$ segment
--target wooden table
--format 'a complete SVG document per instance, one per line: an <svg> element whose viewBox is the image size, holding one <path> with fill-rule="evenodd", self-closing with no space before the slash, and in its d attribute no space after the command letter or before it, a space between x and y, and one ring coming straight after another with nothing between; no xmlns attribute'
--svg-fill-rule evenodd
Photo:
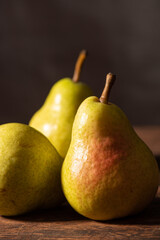
<svg viewBox="0 0 160 240"><path fill-rule="evenodd" d="M155 200L141 213L133 217L127 217L122 219L103 222L95 221L90 220L81 216L77 213L67 204L60 207L56 209L51 210L34 212L21 216L9 218L4 217L0 217L0 239L5 239L14 240L20 239L25 240L66 239L64 240L75 239L91 239L95 240L102 239L106 239L115 240L120 239L127 240L125 239L141 240L152 239L150 240L158 239L160 240L160 187L159 187ZM144 139L150 147L156 156L159 162L160 150L160 127L137 127L136 130L140 136Z"/></svg>

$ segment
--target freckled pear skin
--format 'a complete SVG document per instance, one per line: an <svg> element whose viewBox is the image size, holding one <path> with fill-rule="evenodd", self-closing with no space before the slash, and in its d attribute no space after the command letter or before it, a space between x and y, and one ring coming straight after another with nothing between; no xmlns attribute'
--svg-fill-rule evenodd
<svg viewBox="0 0 160 240"><path fill-rule="evenodd" d="M41 109L37 112L35 114L30 121L29 125L35 128L44 134L51 142L63 158L64 158L69 147L71 139L71 134L73 122L78 108L82 101L89 96L93 94L92 93L88 86L83 83L79 82L75 83L69 78L65 78L57 82L52 88L44 104Z"/></svg>
<svg viewBox="0 0 160 240"><path fill-rule="evenodd" d="M80 71L84 60L86 56L86 52L82 51L79 57L76 65L74 74L73 79L69 78L65 78L58 81L52 88L45 102L39 111L35 113L30 121L29 125L35 128L44 134L51 142L57 150L62 157L64 158L66 154L70 144L71 138L71 134L73 122L78 108L82 101L93 94L90 88L85 84L81 82L78 82L79 78Z"/></svg>
<svg viewBox="0 0 160 240"><path fill-rule="evenodd" d="M27 125L18 123L8 123L0 126L0 215L11 216L22 214L38 208L48 208L57 206L64 200L64 196L61 187L60 175L62 163L62 159L56 150L46 137L36 130Z"/></svg>
<svg viewBox="0 0 160 240"><path fill-rule="evenodd" d="M74 122L73 127L71 144L62 166L61 177L63 191L70 205L79 213L89 218L96 220L106 220L123 217L137 213L144 209L153 199L157 190L159 171L156 161L152 153L143 141L138 137L126 116L120 108L111 103L103 103L96 97L89 97L81 104L77 112Z"/></svg>

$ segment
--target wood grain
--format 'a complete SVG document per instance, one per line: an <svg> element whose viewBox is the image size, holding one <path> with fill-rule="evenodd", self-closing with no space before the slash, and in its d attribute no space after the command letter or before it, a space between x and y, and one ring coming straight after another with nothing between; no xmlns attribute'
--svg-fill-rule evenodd
<svg viewBox="0 0 160 240"><path fill-rule="evenodd" d="M82 216L77 213L67 204L55 209L44 211L44 210L32 212L25 215L14 217L0 217L0 239L7 240L22 240L39 240L62 239L68 240L79 239L91 239L96 240L100 239L113 240L111 239L118 240L117 239L121 240L134 239L134 240L159 239L160 240L160 186L159 188L156 197L150 205L141 213L131 217L126 217L126 218L103 222L90 220ZM153 131L149 128L137 128L143 137L144 141L151 139L157 139L157 141L150 141L150 147L158 150L160 137L158 128L157 130L153 129Z"/></svg>
<svg viewBox="0 0 160 240"><path fill-rule="evenodd" d="M153 202L144 211L139 214L135 216L109 221L104 222L94 221L87 219L77 213L67 204L59 208L46 211L42 211L34 212L21 216L9 218L4 217L0 217L0 239L14 239L33 240L37 239L41 240L54 239L109 239L124 239L122 240L131 239L137 240L150 239L160 239L160 186L157 195Z"/></svg>

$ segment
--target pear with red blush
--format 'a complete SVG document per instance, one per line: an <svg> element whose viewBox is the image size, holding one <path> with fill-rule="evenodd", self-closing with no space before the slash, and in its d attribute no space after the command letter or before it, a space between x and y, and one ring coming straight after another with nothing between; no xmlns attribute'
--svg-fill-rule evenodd
<svg viewBox="0 0 160 240"><path fill-rule="evenodd" d="M109 96L111 88L115 80L115 75L109 73L106 78L106 85L100 98L93 96L84 100L80 106L76 115L73 126L71 143L67 154L62 166L61 178L63 191L70 205L80 214L91 219L98 220L108 220L136 214L144 209L153 199L156 193L158 185L159 172L157 163L151 151L143 141L138 137L125 114L119 107L114 104L109 102Z"/></svg>

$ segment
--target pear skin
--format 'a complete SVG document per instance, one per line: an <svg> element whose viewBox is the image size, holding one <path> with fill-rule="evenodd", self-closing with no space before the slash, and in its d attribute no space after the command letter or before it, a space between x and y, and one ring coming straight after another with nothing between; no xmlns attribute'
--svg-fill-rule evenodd
<svg viewBox="0 0 160 240"><path fill-rule="evenodd" d="M71 142L68 152L62 166L61 178L63 191L70 205L79 213L88 218L96 220L109 220L135 214L143 210L153 199L157 190L158 184L159 172L157 163L152 153L145 143L138 137L126 116L120 108L114 104L108 102L109 87L105 87L104 91L102 95L107 93L107 97L101 96L100 100L96 97L90 97L83 101L78 110L74 121ZM109 74L108 76L109 80L113 76ZM106 86L109 85L107 80Z"/></svg>
<svg viewBox="0 0 160 240"><path fill-rule="evenodd" d="M36 130L27 125L18 123L8 123L0 126L0 201L0 215L11 216L22 214L38 208L45 208L54 207L60 204L64 199L61 187L60 174L62 162L62 159L54 147L46 137Z"/></svg>
<svg viewBox="0 0 160 240"><path fill-rule="evenodd" d="M91 90L87 85L83 83L78 81L81 68L84 60L86 56L86 52L82 51L79 57L76 65L74 74L73 79L69 78L65 78L60 80L55 84L53 86L47 98L43 105L33 116L30 121L29 125L35 128L44 134L51 142L57 150L62 157L64 158L66 154L70 144L71 138L71 134L73 122L78 108L82 101L93 94Z"/></svg>

